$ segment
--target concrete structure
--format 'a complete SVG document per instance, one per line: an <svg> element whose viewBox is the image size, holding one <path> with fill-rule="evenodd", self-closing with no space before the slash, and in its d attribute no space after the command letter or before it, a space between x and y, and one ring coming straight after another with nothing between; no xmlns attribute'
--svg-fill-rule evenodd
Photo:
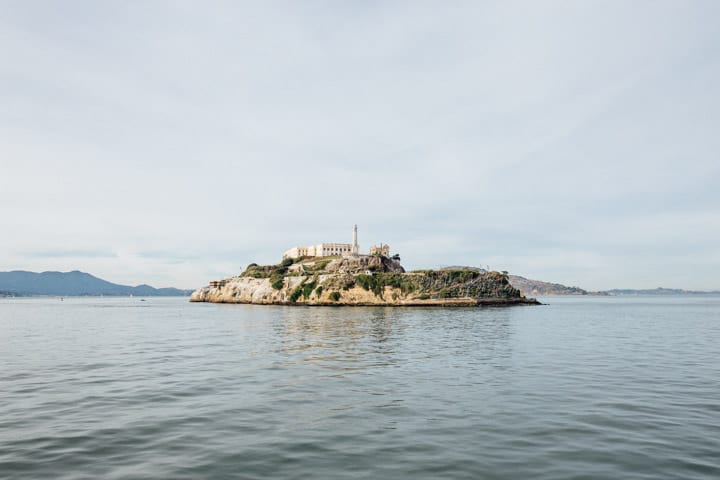
<svg viewBox="0 0 720 480"><path fill-rule="evenodd" d="M385 244L381 244L378 246L372 246L370 250L370 255L379 255L389 257L389 245Z"/></svg>
<svg viewBox="0 0 720 480"><path fill-rule="evenodd" d="M323 243L318 245L306 246L300 246L291 248L284 253L283 258L314 257L318 257L344 255L352 255L352 244L330 243Z"/></svg>
<svg viewBox="0 0 720 480"><path fill-rule="evenodd" d="M284 252L283 258L316 257L339 256L359 256L359 247L357 237L357 225L353 225L352 244L336 243L325 243L309 246L296 246ZM373 247L373 249L381 248L375 254L389 255L389 246L385 245L378 247Z"/></svg>
<svg viewBox="0 0 720 480"><path fill-rule="evenodd" d="M351 250L352 255L356 256L359 255L359 247L357 239L357 224L353 225L353 234Z"/></svg>

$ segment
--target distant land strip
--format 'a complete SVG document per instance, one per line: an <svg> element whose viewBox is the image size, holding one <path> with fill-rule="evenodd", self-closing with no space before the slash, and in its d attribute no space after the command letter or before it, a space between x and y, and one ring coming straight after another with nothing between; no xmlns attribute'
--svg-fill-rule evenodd
<svg viewBox="0 0 720 480"><path fill-rule="evenodd" d="M678 289L666 288L659 287L654 289L614 289L606 291L608 294L616 296L630 296L634 295L651 296L662 296L685 295L720 295L720 290L706 291L702 291Z"/></svg>
<svg viewBox="0 0 720 480"><path fill-rule="evenodd" d="M173 288L157 288L147 285L129 286L112 283L81 271L61 272L49 271L40 273L25 271L12 271L8 272L0 272L0 296L6 297L23 296L134 296L189 296L192 291Z"/></svg>
<svg viewBox="0 0 720 480"><path fill-rule="evenodd" d="M117 284L104 280L87 273L75 270L70 272L49 271L40 273L27 271L0 272L0 297L61 296L189 296L193 291L174 288L157 288L147 285L129 286ZM634 296L712 295L720 295L720 290L704 291L659 287L654 289L613 289L605 291L588 291L579 287L567 286L561 284L530 279L516 275L509 275L510 284L528 295L545 296L583 296L587 295ZM449 266L440 270L465 270L486 271L480 268L465 266Z"/></svg>

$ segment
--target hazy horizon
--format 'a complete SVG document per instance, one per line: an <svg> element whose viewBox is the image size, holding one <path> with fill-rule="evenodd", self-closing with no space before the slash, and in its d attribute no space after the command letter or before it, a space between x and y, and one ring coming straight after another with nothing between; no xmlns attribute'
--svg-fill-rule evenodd
<svg viewBox="0 0 720 480"><path fill-rule="evenodd" d="M248 263L274 263L293 245L350 241L352 224L358 224L362 252L378 242L388 243L407 269L462 265L479 266L591 290L660 287L718 291L720 262L720 55L716 47L720 23L720 3L711 1L463 2L180 2L114 3L5 2L0 20L0 101L0 167L0 271L84 271L114 283L190 289L236 274Z"/></svg>

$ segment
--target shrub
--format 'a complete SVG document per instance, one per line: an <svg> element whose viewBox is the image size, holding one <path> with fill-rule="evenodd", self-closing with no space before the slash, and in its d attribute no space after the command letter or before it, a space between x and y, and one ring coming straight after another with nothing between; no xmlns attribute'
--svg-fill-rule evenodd
<svg viewBox="0 0 720 480"><path fill-rule="evenodd" d="M323 271L332 260L333 259L326 258L328 259L319 260L315 262L313 269L315 271Z"/></svg>
<svg viewBox="0 0 720 480"><path fill-rule="evenodd" d="M349 276L345 278L344 277L341 283L341 286L343 290L349 290L349 289L354 287L356 282L355 283L355 279L351 276Z"/></svg>
<svg viewBox="0 0 720 480"><path fill-rule="evenodd" d="M280 264L281 267L285 267L285 268L293 264L294 263L294 259L292 258L286 258L285 260L284 258Z"/></svg>
<svg viewBox="0 0 720 480"><path fill-rule="evenodd" d="M340 301L338 300L342 297L341 296L340 292L336 291L332 291L329 296L330 300L335 301Z"/></svg>
<svg viewBox="0 0 720 480"><path fill-rule="evenodd" d="M376 283L374 277L369 275L364 274L360 274L355 277L356 283L362 288L369 291L369 290L373 289Z"/></svg>
<svg viewBox="0 0 720 480"><path fill-rule="evenodd" d="M321 295L323 291L323 287L322 286L318 286L315 292L316 292L316 296L319 298Z"/></svg>
<svg viewBox="0 0 720 480"><path fill-rule="evenodd" d="M279 290L283 287L284 283L284 277L281 275L275 275L270 277L270 279L271 285L273 289Z"/></svg>
<svg viewBox="0 0 720 480"><path fill-rule="evenodd" d="M275 266L260 266L256 264L250 264L246 269L239 277L265 278L270 277L275 270Z"/></svg>
<svg viewBox="0 0 720 480"><path fill-rule="evenodd" d="M314 279L312 282L306 283L302 286L302 294L304 299L308 299L311 293L315 287L316 286L316 282Z"/></svg>
<svg viewBox="0 0 720 480"><path fill-rule="evenodd" d="M302 295L303 291L302 285L300 285L293 290L290 295L289 300L294 303L298 300L301 295Z"/></svg>
<svg viewBox="0 0 720 480"><path fill-rule="evenodd" d="M405 274L393 273L379 273L374 275L374 284L372 285L372 289L376 294L380 294L386 285L387 286L400 289L403 294L407 294L417 290L419 286L414 278Z"/></svg>

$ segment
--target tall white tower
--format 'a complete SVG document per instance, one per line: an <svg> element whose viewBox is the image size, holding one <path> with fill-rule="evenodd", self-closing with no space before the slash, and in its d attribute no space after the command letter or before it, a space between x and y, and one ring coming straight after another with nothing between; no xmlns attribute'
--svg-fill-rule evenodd
<svg viewBox="0 0 720 480"><path fill-rule="evenodd" d="M353 234L352 251L352 255L356 255L355 256L359 255L359 247L357 239L357 226L356 223L353 227Z"/></svg>

